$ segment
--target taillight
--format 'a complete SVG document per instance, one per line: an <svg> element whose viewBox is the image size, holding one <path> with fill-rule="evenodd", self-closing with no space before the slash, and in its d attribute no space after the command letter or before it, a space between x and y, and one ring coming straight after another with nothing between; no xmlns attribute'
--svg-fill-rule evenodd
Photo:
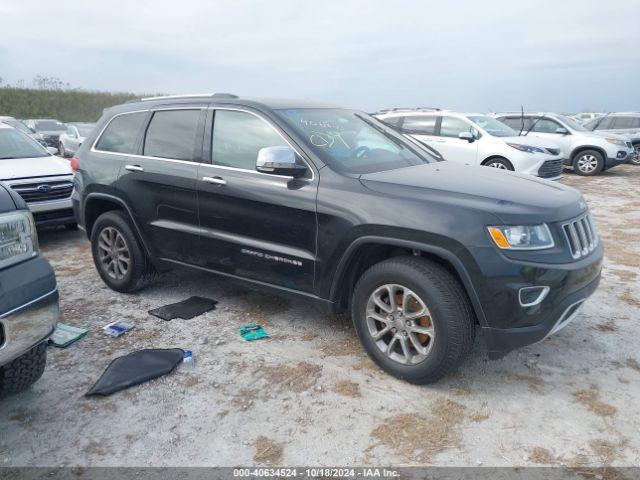
<svg viewBox="0 0 640 480"><path fill-rule="evenodd" d="M70 164L72 171L76 172L79 166L79 160L77 157L73 157L70 162Z"/></svg>

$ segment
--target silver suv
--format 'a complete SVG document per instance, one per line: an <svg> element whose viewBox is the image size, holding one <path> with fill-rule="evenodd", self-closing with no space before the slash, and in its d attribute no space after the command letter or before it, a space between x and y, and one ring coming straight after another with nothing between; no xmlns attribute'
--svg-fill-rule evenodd
<svg viewBox="0 0 640 480"><path fill-rule="evenodd" d="M577 174L588 176L596 175L603 171L632 160L634 156L634 150L631 141L626 137L611 133L592 132L574 120L566 116L553 113L526 113L515 112L511 113L495 113L491 115L507 125L522 132L522 135L552 141L560 147L566 165L572 167Z"/></svg>
<svg viewBox="0 0 640 480"><path fill-rule="evenodd" d="M609 113L601 117L588 122L584 125L588 130L601 132L614 133L626 136L631 141L635 151L634 157L630 162L636 165L640 165L640 112L622 112L618 113Z"/></svg>

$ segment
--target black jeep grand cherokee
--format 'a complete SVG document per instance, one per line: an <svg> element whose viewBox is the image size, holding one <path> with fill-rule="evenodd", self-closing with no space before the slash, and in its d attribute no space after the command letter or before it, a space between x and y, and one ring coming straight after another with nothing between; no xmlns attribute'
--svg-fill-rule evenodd
<svg viewBox="0 0 640 480"><path fill-rule="evenodd" d="M458 165L437 160L426 151L362 112L294 101L259 101L218 94L210 96L161 97L129 103L106 110L92 138L87 139L72 162L76 174L73 200L77 218L91 239L94 260L102 279L114 290L130 293L142 287L156 272L179 266L192 267L319 302L334 312L350 308L355 328L365 349L384 370L413 383L432 382L454 370L472 347L478 324L485 335L490 357L498 357L515 348L541 340L567 324L598 285L603 251L594 223L580 194L570 187L513 173Z"/></svg>

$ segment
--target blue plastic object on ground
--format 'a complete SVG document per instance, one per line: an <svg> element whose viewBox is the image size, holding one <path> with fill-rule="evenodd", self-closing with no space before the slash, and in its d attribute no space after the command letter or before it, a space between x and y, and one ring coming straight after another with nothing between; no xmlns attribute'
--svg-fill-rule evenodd
<svg viewBox="0 0 640 480"><path fill-rule="evenodd" d="M248 324L240 327L240 336L247 341L251 341L258 340L263 338L267 338L269 336L263 329L260 325L252 324Z"/></svg>

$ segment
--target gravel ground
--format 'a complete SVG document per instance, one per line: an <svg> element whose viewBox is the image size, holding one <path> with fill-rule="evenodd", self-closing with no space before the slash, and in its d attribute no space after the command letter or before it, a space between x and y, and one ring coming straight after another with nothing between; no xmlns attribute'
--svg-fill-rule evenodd
<svg viewBox="0 0 640 480"><path fill-rule="evenodd" d="M562 181L582 190L598 222L607 250L602 283L577 320L556 336L495 361L486 360L480 343L456 375L433 386L414 386L385 375L364 354L346 317L331 318L308 305L241 288L216 277L187 271L166 274L138 295L122 295L105 288L92 265L89 244L81 232L43 231L40 236L42 249L56 270L60 286L62 317L64 323L91 329L89 335L67 349L48 348L49 362L44 377L26 392L0 403L0 466L115 466L350 465L354 464L487 466L562 465L589 474L589 466L640 466L640 414L640 373L639 284L640 211L635 207L640 186L640 169L624 165L593 179L566 173ZM179 368L169 375L103 399L83 396L113 358L140 348L180 347L193 350L197 360L194 370ZM146 314L149 309L193 295L205 295L219 300L218 309L188 321L165 322ZM245 342L237 335L240 324L260 322L272 337L258 342ZM135 322L135 329L119 339L106 337L99 329L108 322L121 319Z"/></svg>

